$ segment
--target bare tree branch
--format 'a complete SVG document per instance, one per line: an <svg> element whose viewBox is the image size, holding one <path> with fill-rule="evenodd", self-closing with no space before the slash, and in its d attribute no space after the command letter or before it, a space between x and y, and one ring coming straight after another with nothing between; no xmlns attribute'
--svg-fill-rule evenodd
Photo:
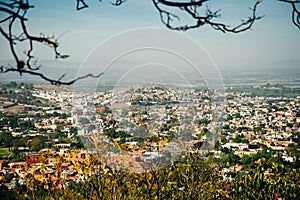
<svg viewBox="0 0 300 200"><path fill-rule="evenodd" d="M58 80L52 79L46 76L42 73L41 73L34 71L26 70L22 69L10 68L4 69L4 68L2 65L0 68L0 73L15 72L16 72L38 76L54 85L71 85L75 83L76 81L90 77L93 78L97 78L101 77L104 73L102 72L98 74L95 75L90 73L83 76L78 77L70 81L61 81L61 79L67 74L63 74Z"/></svg>
<svg viewBox="0 0 300 200"><path fill-rule="evenodd" d="M110 2L111 4L115 6L119 6L123 4L123 3L127 1L128 0L115 0L115 2Z"/></svg>
<svg viewBox="0 0 300 200"><path fill-rule="evenodd" d="M84 0L76 0L77 4L76 3L76 8L77 10L81 10L87 8L88 8L88 6L85 2Z"/></svg>
<svg viewBox="0 0 300 200"><path fill-rule="evenodd" d="M226 32L239 33L251 29L254 22L264 17L265 16L256 16L257 6L264 0L256 0L254 7L249 9L252 11L252 15L245 20L242 20L242 22L234 27L230 28L230 26L223 23L213 21L213 19L220 17L220 10L212 11L207 7L206 12L201 15L198 12L199 9L204 6L205 3L209 2L209 0L152 0L155 7L159 12L162 23L168 28L172 30L181 30L183 31L200 27L206 24L217 30L219 30L225 33ZM180 18L181 17L167 10L171 8L177 8L183 12L183 14L187 14L194 19L195 23L190 25L188 24L176 26L171 23L175 21L180 21ZM287 3L291 4L293 9L292 14L292 21L296 27L300 28L300 12L298 8L297 10L296 4L300 2L299 0L277 0ZM84 0L77 0L77 10L83 9L89 7ZM115 2L111 2L112 5L119 6L128 0L115 0ZM83 6L79 7L78 6L80 2ZM100 2L103 0L99 0Z"/></svg>
<svg viewBox="0 0 300 200"><path fill-rule="evenodd" d="M14 0L9 3L0 2L0 11L6 15L4 19L0 20L0 33L8 42L10 50L15 62L16 62L14 66L9 64L6 66L0 66L0 73L17 72L21 75L26 73L34 76L38 76L52 84L59 85L70 85L79 80L89 77L98 78L103 74L101 73L97 75L89 74L84 76L76 78L70 81L62 81L66 74L63 75L57 79L52 79L37 71L40 69L41 65L37 65L37 58L33 55L34 45L35 43L39 43L43 44L53 50L56 59L64 59L69 57L69 55L61 54L58 50L59 44L58 39L53 36L49 37L41 33L39 36L34 36L29 33L27 29L26 23L27 19L25 17L29 9L33 8L33 6L29 4L29 0ZM23 60L18 53L17 48L19 44L24 42L28 42L28 49L24 51L25 58ZM16 35L13 28L20 24L21 30L21 34ZM80 2L87 6L84 1L77 1L78 4L77 7L82 9Z"/></svg>
<svg viewBox="0 0 300 200"><path fill-rule="evenodd" d="M65 73L57 79L52 79L38 72L41 66L38 64L37 59L34 55L34 45L38 43L43 44L54 51L55 59L64 59L69 57L69 55L61 54L58 50L59 45L58 40L61 36L57 38L54 36L47 36L43 34L36 36L29 33L26 23L27 21L26 15L29 10L35 6L29 4L29 0L12 0L5 2L0 2L0 10L1 14L0 23L0 35L8 42L10 52L13 57L15 65L0 66L0 73L15 72L21 74L26 73L34 76L38 76L47 81L53 84L60 85L68 85L72 84L78 80L89 77L97 78L103 74L101 73L97 75L89 74L75 79L71 81L63 81L66 75ZM220 10L211 10L207 4L210 0L152 0L153 4L159 13L161 21L166 27L172 30L176 30L185 31L191 29L198 28L205 25L209 25L214 29L226 33L226 32L237 33L251 29L255 21L259 20L265 16L257 16L257 9L262 0L256 0L252 8L250 8L251 14L248 18L244 20L239 24L232 27L224 23L216 21L216 19L220 18ZM277 0L289 4L293 7L292 16L292 21L294 25L300 29L300 10L296 7L300 2L299 0ZM76 9L81 10L89 7L88 3L84 0L76 0ZM22 43L26 43L28 46L23 56L19 55L17 46ZM115 6L120 6L128 0L111 0L109 3ZM192 21L189 23L181 22L180 19L181 15L188 16ZM21 33L15 33L15 27L19 25L21 28ZM179 12L179 14L175 13L174 10Z"/></svg>
<svg viewBox="0 0 300 200"><path fill-rule="evenodd" d="M178 2L180 1L174 1L158 0L159 3L169 6L176 7L193 6L202 6L204 2L210 1L208 0L203 0L195 1L191 0L183 2L182 1Z"/></svg>
<svg viewBox="0 0 300 200"><path fill-rule="evenodd" d="M296 5L300 3L300 1L298 0L293 1L289 0L279 0L279 1L291 4L292 8L293 8L292 13L292 21L295 26L299 28L297 29L300 29L300 11L297 7Z"/></svg>
<svg viewBox="0 0 300 200"><path fill-rule="evenodd" d="M166 25L169 29L174 30L180 30L185 31L191 29L200 27L206 24L217 30L219 30L225 33L226 32L238 33L247 30L251 28L254 22L262 18L264 16L256 16L257 7L262 1L257 1L251 9L253 15L246 20L242 20L240 24L232 28L230 26L223 23L215 22L214 19L219 18L220 14L219 15L220 10L214 11L210 10L208 6L206 8L206 12L202 13L198 10L204 6L204 3L208 2L208 0L202 0L196 1L190 0L185 2L173 0L168 1L164 0L152 0L155 7L159 11L162 23ZM194 21L194 24L181 25L177 26L172 23L175 20L179 21L180 17L166 10L170 7L177 8L185 14L189 15Z"/></svg>

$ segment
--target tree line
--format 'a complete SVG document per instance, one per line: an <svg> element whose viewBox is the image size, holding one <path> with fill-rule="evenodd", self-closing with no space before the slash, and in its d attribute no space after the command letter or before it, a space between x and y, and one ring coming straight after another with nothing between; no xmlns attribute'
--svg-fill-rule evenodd
<svg viewBox="0 0 300 200"><path fill-rule="evenodd" d="M65 181L60 189L56 188L54 183L50 180L47 182L41 182L28 175L25 180L26 184L22 185L18 184L9 192L2 184L1 189L3 199L87 199L152 199L237 199L297 199L300 195L300 173L299 169L292 169L265 157L260 158L255 161L254 169L250 170L242 170L232 177L220 173L225 166L221 163L216 163L210 159L205 159L201 158L196 155L187 155L185 159L163 168L140 174L132 172L120 171L115 170L109 167L100 168L95 175L93 175L84 181L75 182Z"/></svg>

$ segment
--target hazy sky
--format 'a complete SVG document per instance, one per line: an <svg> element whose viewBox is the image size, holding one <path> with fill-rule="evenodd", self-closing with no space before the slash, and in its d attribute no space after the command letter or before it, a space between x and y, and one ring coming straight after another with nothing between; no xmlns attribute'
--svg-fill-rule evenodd
<svg viewBox="0 0 300 200"><path fill-rule="evenodd" d="M75 11L75 0L50 0L52 1L31 0L31 4L36 5L28 14L28 27L32 34L38 34L41 32L48 34L54 33L58 35L65 33L60 39L60 52L72 55L66 61L74 63L81 63L87 55L95 46L111 36L130 29L145 27L159 27L164 28L157 11L150 0L129 0L123 5L119 7L112 6L105 0L101 3L95 0L91 0L87 1L91 7L80 11ZM258 14L265 15L264 18L256 22L251 30L239 34L223 33L206 26L193 30L187 31L183 33L197 41L210 55L221 70L232 69L252 69L288 67L300 70L300 30L293 25L291 21L291 7L288 5L275 0L264 0L258 9ZM221 21L225 21L233 25L239 23L241 19L250 15L249 7L253 5L254 1L247 1L229 0L225 1L217 0L212 0L209 6L213 9L223 8L221 12L222 16ZM0 60L7 60L11 57L8 51L6 42L1 37L0 42ZM40 60L53 58L51 51L37 45L37 54Z"/></svg>

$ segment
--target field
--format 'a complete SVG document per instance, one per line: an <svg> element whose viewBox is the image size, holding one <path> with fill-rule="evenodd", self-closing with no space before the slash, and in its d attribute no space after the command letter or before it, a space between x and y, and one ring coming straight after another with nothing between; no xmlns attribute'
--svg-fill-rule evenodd
<svg viewBox="0 0 300 200"><path fill-rule="evenodd" d="M11 154L8 150L4 149L0 149L0 155L6 155Z"/></svg>

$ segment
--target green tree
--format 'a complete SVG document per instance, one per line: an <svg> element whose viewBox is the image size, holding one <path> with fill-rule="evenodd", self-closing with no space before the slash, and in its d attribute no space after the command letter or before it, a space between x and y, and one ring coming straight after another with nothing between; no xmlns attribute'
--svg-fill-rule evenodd
<svg viewBox="0 0 300 200"><path fill-rule="evenodd" d="M231 186L229 190L230 196L234 199L277 199L281 198L288 199L297 199L300 194L299 188L300 189L299 183L300 183L299 169L290 171L281 164L275 163L270 160L264 159L266 158L262 158L257 161L257 166L255 170L243 176L238 176L231 182ZM267 168L271 173L266 173ZM286 174L289 173L288 177Z"/></svg>
<svg viewBox="0 0 300 200"><path fill-rule="evenodd" d="M12 147L12 143L14 139L14 137L13 137L11 132L1 132L0 135L0 143L6 147L10 148L9 149L9 152L11 147Z"/></svg>
<svg viewBox="0 0 300 200"><path fill-rule="evenodd" d="M239 156L236 155L230 152L229 154L223 156L222 161L225 165L232 166L238 164L240 159Z"/></svg>
<svg viewBox="0 0 300 200"><path fill-rule="evenodd" d="M90 124L87 129L88 132L90 132L96 129L96 126L94 124Z"/></svg>
<svg viewBox="0 0 300 200"><path fill-rule="evenodd" d="M42 139L38 138L33 138L30 142L30 151L38 151L42 149L43 147L43 143Z"/></svg>
<svg viewBox="0 0 300 200"><path fill-rule="evenodd" d="M85 117L80 117L82 118L79 118L78 122L82 124L89 124L90 122L90 120L89 119Z"/></svg>

